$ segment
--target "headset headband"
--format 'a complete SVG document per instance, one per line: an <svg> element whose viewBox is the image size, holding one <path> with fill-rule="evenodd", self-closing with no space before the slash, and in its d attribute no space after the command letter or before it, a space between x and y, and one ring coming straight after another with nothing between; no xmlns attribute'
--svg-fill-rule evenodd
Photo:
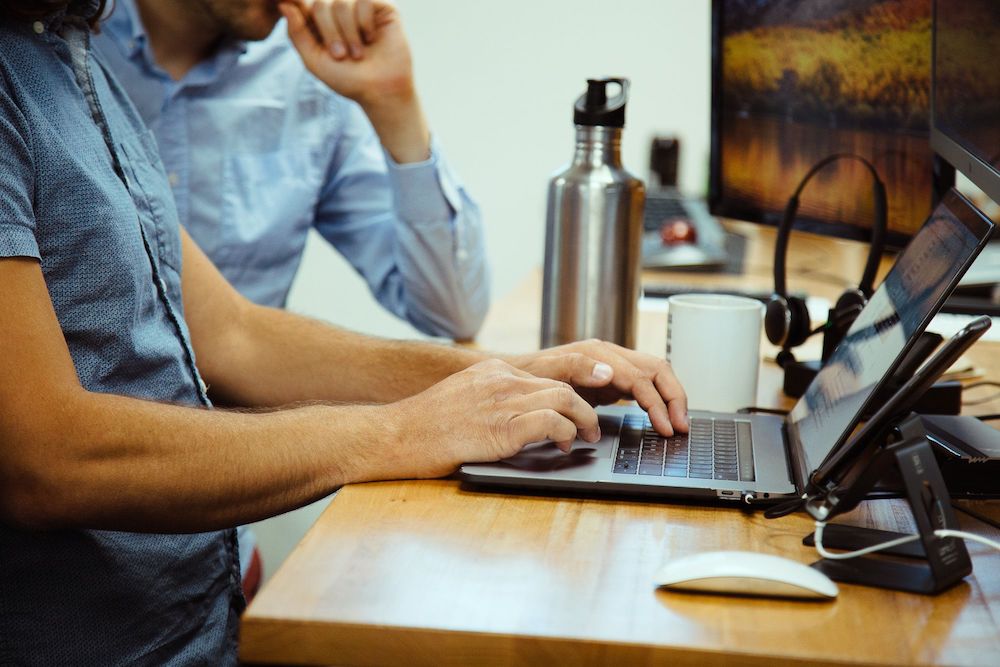
<svg viewBox="0 0 1000 667"><path fill-rule="evenodd" d="M859 155L848 153L837 153L822 159L811 168L802 179L789 200L785 212L778 229L775 247L774 274L775 294L787 299L786 278L786 255L790 234L795 218L801 193L813 176L829 164L840 159L849 158L860 162L868 169L873 179L874 218L871 231L869 254L859 288L866 298L870 297L874 290L874 282L884 246L887 229L887 201L885 187L872 163Z"/></svg>

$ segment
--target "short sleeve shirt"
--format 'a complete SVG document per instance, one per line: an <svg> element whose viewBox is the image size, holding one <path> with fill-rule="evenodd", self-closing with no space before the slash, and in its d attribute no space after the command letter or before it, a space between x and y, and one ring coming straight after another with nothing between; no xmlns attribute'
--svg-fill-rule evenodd
<svg viewBox="0 0 1000 667"><path fill-rule="evenodd" d="M89 53L89 34L78 18L58 16L39 23L0 22L0 258L27 257L38 260L81 384L88 390L209 409L210 405L197 370L183 314L180 279L181 257L178 218L154 141L122 91ZM0 525L0 664L172 665L235 664L238 617L242 607L234 530L182 535L140 534L96 530L24 531Z"/></svg>

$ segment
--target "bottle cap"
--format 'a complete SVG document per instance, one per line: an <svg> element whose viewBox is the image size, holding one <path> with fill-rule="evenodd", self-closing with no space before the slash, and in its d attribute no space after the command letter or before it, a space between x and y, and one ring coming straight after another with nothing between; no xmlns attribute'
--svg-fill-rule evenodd
<svg viewBox="0 0 1000 667"><path fill-rule="evenodd" d="M628 98L629 82L628 78L604 78L602 79L587 79L588 89L575 103L574 120L575 125L612 127L623 128L625 123L625 109ZM607 89L608 84L617 84L620 92L614 97L608 100Z"/></svg>

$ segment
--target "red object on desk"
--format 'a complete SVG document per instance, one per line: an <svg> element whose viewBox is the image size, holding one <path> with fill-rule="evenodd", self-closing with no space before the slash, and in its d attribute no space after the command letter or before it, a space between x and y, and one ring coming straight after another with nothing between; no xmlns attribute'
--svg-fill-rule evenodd
<svg viewBox="0 0 1000 667"><path fill-rule="evenodd" d="M689 221L683 218L672 218L674 219L665 220L661 227L660 231L661 239L664 245L671 246L688 243L695 243L697 239L695 229Z"/></svg>

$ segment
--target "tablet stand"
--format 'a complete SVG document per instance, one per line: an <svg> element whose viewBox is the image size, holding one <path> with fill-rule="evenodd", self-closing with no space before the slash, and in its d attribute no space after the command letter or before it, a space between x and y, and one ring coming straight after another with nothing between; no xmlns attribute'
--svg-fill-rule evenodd
<svg viewBox="0 0 1000 667"><path fill-rule="evenodd" d="M848 486L838 486L806 502L806 511L820 522L847 511L859 504L877 482L895 473L899 475L920 536L920 540L877 552L878 554L907 558L913 563L866 556L845 560L822 559L811 565L836 581L924 594L937 594L953 586L972 571L972 564L963 541L952 537L938 538L933 531L946 528L956 529L958 524L950 503L950 497L918 416L910 414L898 428L902 440L883 449L856 475ZM904 536L900 533L840 525L829 525L824 529L823 546L828 549L858 550ZM802 540L808 546L814 546L814 533Z"/></svg>
<svg viewBox="0 0 1000 667"><path fill-rule="evenodd" d="M806 391L809 385L829 358L846 333L847 327L831 327L824 331L822 354L821 359L791 363L786 366L783 383L783 392L788 396L795 398L801 397ZM891 379L873 402L876 406L897 391L916 371L934 351L943 340L939 334L924 331L904 357ZM960 410L960 392L934 387L925 392L924 396L914 408L915 411L939 414L958 414ZM829 316L832 320L835 316L835 311L831 310Z"/></svg>

